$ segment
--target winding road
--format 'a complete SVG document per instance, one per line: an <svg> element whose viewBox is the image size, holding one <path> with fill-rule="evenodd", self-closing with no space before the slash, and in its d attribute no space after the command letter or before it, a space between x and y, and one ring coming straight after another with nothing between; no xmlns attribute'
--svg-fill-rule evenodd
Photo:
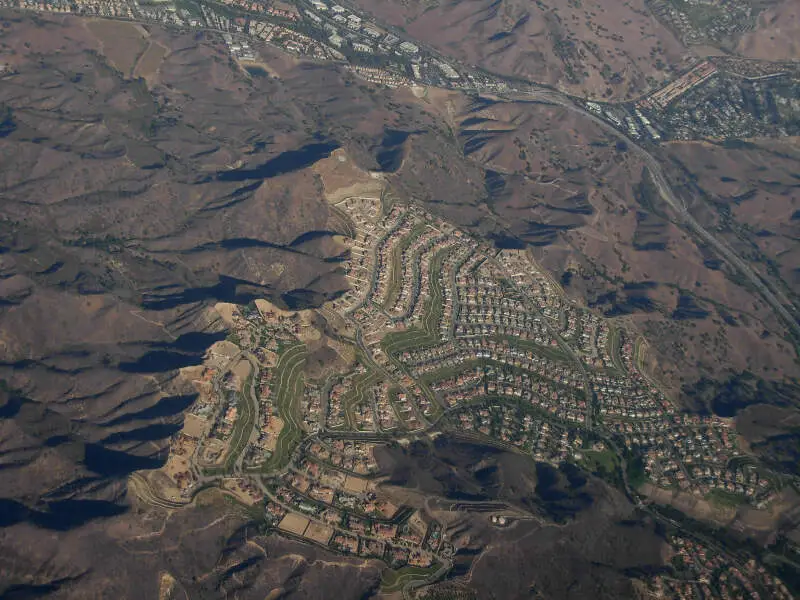
<svg viewBox="0 0 800 600"><path fill-rule="evenodd" d="M780 319L784 322L794 335L800 341L800 325L795 314L797 308L786 296L783 292L766 281L724 241L717 238L708 231L691 215L685 202L678 198L667 181L662 168L657 159L644 148L628 136L602 119L579 106L565 94L552 90L534 89L526 93L505 96L509 100L519 100L555 104L577 113L590 120L626 143L629 149L642 159L649 171L660 197L668 207L672 209L678 219L676 224L681 225L698 239L714 249L716 253L748 280Z"/></svg>

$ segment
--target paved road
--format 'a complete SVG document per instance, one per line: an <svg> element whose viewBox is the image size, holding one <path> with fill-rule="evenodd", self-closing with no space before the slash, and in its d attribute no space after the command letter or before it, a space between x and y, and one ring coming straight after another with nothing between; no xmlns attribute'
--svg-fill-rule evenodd
<svg viewBox="0 0 800 600"><path fill-rule="evenodd" d="M553 103L580 114L626 142L631 150L642 158L649 169L660 196L668 206L674 210L680 223L688 230L711 247L754 286L780 319L784 321L796 337L800 340L800 325L793 312L797 312L797 308L782 291L766 281L724 241L716 238L697 222L689 212L685 203L676 196L667 182L659 163L651 154L626 135L595 115L582 108L566 95L555 90L529 85L529 91L518 91L516 87L512 87L515 91L511 93L489 92L487 96ZM474 69L457 61L451 57L442 57L470 72ZM413 40L417 45L429 51L434 55L440 54L419 41ZM402 38L409 39L407 35L401 34ZM203 28L212 31L218 31L212 28ZM121 18L113 18L117 20L130 20Z"/></svg>
<svg viewBox="0 0 800 600"><path fill-rule="evenodd" d="M233 466L233 471L241 474L244 457L247 449L256 436L259 425L259 403L256 390L259 377L259 363L255 356L248 352L243 352L245 358L250 362L252 370L250 378L250 390L242 390L242 398L243 402L249 405L252 417L249 431L242 430L241 439L245 441L240 451Z"/></svg>
<svg viewBox="0 0 800 600"><path fill-rule="evenodd" d="M397 378L376 362L370 350L363 341L362 330L356 323L356 340L357 346L363 353L365 361L369 363L369 366L384 376L386 380L391 382L401 389L407 396L410 404L418 419L425 426L430 425L430 421L419 408L415 402L409 401L413 396L409 390L397 380Z"/></svg>
<svg viewBox="0 0 800 600"><path fill-rule="evenodd" d="M632 139L602 119L579 106L567 96L553 90L535 89L523 95L508 96L509 99L518 99L539 101L553 103L580 114L627 143L628 148L642 159L650 172L652 180L658 191L661 198L676 214L678 222L701 241L712 247L728 264L738 271L754 286L780 319L784 321L797 338L800 339L800 325L795 315L797 308L786 296L783 292L766 281L724 241L717 238L705 229L690 213L684 201L678 198L667 181L661 166L656 158Z"/></svg>
<svg viewBox="0 0 800 600"><path fill-rule="evenodd" d="M528 308L532 313L540 317L542 324L557 342L560 349L571 358L573 363L577 366L583 380L584 386L584 391L587 407L584 422L585 427L588 431L592 429L592 416L593 404L592 391L584 364L581 358L576 354L572 348L561 336L557 329L551 326L549 320L540 310L536 299L531 296L526 288L513 282L513 279L509 279L517 290L524 298L527 302ZM507 270L496 257L499 253L489 259L500 269L505 272Z"/></svg>
<svg viewBox="0 0 800 600"><path fill-rule="evenodd" d="M413 598L412 591L415 589L435 582L446 574L451 569L453 564L451 560L440 558L442 565L438 570L426 579L420 580L415 579L408 582L402 587L402 593L404 598L409 600Z"/></svg>

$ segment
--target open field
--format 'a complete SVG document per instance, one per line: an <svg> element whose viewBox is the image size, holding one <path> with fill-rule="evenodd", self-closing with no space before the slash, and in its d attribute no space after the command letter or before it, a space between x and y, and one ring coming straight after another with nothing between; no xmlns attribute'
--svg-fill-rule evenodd
<svg viewBox="0 0 800 600"><path fill-rule="evenodd" d="M328 525L324 525L316 522L311 522L306 529L304 536L313 541L323 545L327 545L334 531L332 527Z"/></svg>
<svg viewBox="0 0 800 600"><path fill-rule="evenodd" d="M715 506L725 508L737 508L746 503L746 498L741 494L734 493L719 489L713 489L707 494L706 499L709 503Z"/></svg>
<svg viewBox="0 0 800 600"><path fill-rule="evenodd" d="M167 48L152 40L149 45L136 64L133 73L133 77L142 77L149 82L153 79L167 53Z"/></svg>
<svg viewBox="0 0 800 600"><path fill-rule="evenodd" d="M104 56L126 77L131 76L134 68L140 55L144 52L147 44L140 27L130 23L107 20L88 21L87 26L90 30L101 42Z"/></svg>
<svg viewBox="0 0 800 600"><path fill-rule="evenodd" d="M359 494L364 492L367 490L369 482L368 480L360 477L356 477L348 474L344 484L344 488L347 492L352 493Z"/></svg>
<svg viewBox="0 0 800 600"><path fill-rule="evenodd" d="M208 425L208 420L190 413L184 417L184 422L183 433L188 436L197 439L202 438Z"/></svg>
<svg viewBox="0 0 800 600"><path fill-rule="evenodd" d="M297 535L302 535L310 523L309 519L298 514L297 513L289 512L283 518L278 525L278 528L289 533Z"/></svg>

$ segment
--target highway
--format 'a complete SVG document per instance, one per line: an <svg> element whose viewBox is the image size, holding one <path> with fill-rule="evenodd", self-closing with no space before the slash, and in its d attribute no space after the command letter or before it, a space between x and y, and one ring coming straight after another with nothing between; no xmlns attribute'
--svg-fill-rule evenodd
<svg viewBox="0 0 800 600"><path fill-rule="evenodd" d="M685 203L676 196L669 184L658 161L646 150L625 134L607 122L578 105L567 94L529 82L527 91L518 89L524 82L492 74L496 80L503 80L513 92L488 92L485 97L555 104L580 114L627 143L629 148L643 160L664 203L675 212L678 224L701 241L714 249L716 253L750 282L774 312L789 328L796 339L800 341L800 325L794 313L798 309L787 297L785 293L764 279L724 241L717 238L702 226L690 213ZM438 56L457 66L465 73L479 74L487 72L470 65L466 65L452 57L443 55L428 45L412 39L402 31L381 23L382 27L397 34L402 39L411 41L434 56ZM355 13L364 15L367 21L377 22L363 11L342 0L342 4L349 7ZM103 17L118 20L147 23L146 20L117 17ZM203 27L198 30L219 31L211 27Z"/></svg>
<svg viewBox="0 0 800 600"><path fill-rule="evenodd" d="M533 89L526 93L505 96L506 99L549 103L558 105L577 113L597 124L603 129L622 140L628 145L628 149L641 158L647 167L661 199L676 215L677 223L700 241L713 248L717 254L749 281L773 310L778 318L784 322L794 335L795 339L800 340L800 326L797 319L787 307L797 310L794 304L787 298L783 292L768 283L724 241L717 238L709 232L691 215L685 202L676 196L665 176L659 161L645 149L628 136L607 122L578 105L566 95L556 91L547 89Z"/></svg>

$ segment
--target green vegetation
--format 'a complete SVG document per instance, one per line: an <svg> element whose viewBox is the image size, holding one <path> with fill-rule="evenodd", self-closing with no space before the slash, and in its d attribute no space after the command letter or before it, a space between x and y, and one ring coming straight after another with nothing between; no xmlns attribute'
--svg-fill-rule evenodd
<svg viewBox="0 0 800 600"><path fill-rule="evenodd" d="M629 455L627 459L626 469L628 482L630 487L635 490L642 486L647 480L647 476L644 467L644 462L641 456L637 455Z"/></svg>
<svg viewBox="0 0 800 600"><path fill-rule="evenodd" d="M614 366L614 370L618 371L621 374L625 374L626 371L622 362L620 353L621 349L622 331L617 328L611 328L607 341L607 351L611 359Z"/></svg>
<svg viewBox="0 0 800 600"><path fill-rule="evenodd" d="M419 381L429 385L437 381L449 379L455 377L464 372L470 371L476 367L485 365L484 361L477 359L465 361L457 365L442 368L422 375L419 379Z"/></svg>
<svg viewBox="0 0 800 600"><path fill-rule="evenodd" d="M613 451L607 450L599 451L587 450L583 452L584 459L584 465L593 472L600 473L612 473L619 468L619 463L616 455Z"/></svg>
<svg viewBox="0 0 800 600"><path fill-rule="evenodd" d="M735 493L720 489L713 489L706 495L706 499L713 505L726 508L736 508L741 505L746 503L747 501L743 494Z"/></svg>
<svg viewBox="0 0 800 600"><path fill-rule="evenodd" d="M243 384L242 391L239 395L238 410L237 418L233 428L229 443L228 453L225 462L225 472L232 472L241 453L247 445L252 432L257 412L254 407L250 396L250 392L254 383L255 370Z"/></svg>
<svg viewBox="0 0 800 600"><path fill-rule="evenodd" d="M192 15L190 16L197 18L202 17L202 12L198 4L190 0L176 0L175 5L177 9L182 9L186 11Z"/></svg>
<svg viewBox="0 0 800 600"><path fill-rule="evenodd" d="M584 458L580 461L580 465L595 475L616 486L623 487L619 460L616 454L610 450L596 451L590 450L586 450L582 452Z"/></svg>
<svg viewBox="0 0 800 600"><path fill-rule="evenodd" d="M422 329L413 327L403 332L391 333L385 336L381 342L381 346L389 358L405 371L405 366L396 358L397 354L409 350L438 346L441 342L439 327L443 316L443 293L441 284L439 280L444 259L453 249L445 248L436 253L432 259L429 277L430 287L430 296L425 304ZM425 381L420 381L420 386L426 397L430 401L433 411L429 418L436 420L442 413L442 408Z"/></svg>
<svg viewBox="0 0 800 600"><path fill-rule="evenodd" d="M535 342L505 335L498 335L494 339L502 340L506 340L512 348L516 348L536 354L557 362L567 362L572 363L570 357L561 349L557 347L544 346Z"/></svg>
<svg viewBox="0 0 800 600"><path fill-rule="evenodd" d="M390 403L393 407L398 417L398 419L402 424L405 429L413 429L402 416L407 413L404 413L400 410L403 405L399 404L398 395L403 391L398 387L393 387L388 390L388 398ZM412 408L411 416L415 414Z"/></svg>
<svg viewBox="0 0 800 600"><path fill-rule="evenodd" d="M280 356L274 370L276 385L274 398L278 416L282 419L284 424L278 438L275 451L262 467L263 471L270 471L282 468L288 463L293 451L302 439L303 435L298 416L298 404L303 388L303 371L302 366L306 357L305 345L301 343L287 346L281 349Z"/></svg>
<svg viewBox="0 0 800 600"><path fill-rule="evenodd" d="M435 563L431 567L425 568L408 566L395 570L391 569L384 571L381 582L381 592L388 593L399 591L409 582L417 580L424 580L433 575L441 566Z"/></svg>
<svg viewBox="0 0 800 600"><path fill-rule="evenodd" d="M434 346L441 342L439 339L432 340L430 335L425 331L416 327L412 327L402 332L393 332L386 335L381 342L381 347L388 355L393 356L408 350L417 349Z"/></svg>
<svg viewBox="0 0 800 600"><path fill-rule="evenodd" d="M355 429L352 415L354 407L364 402L369 401L368 391L378 384L381 379L381 374L367 366L366 372L354 378L351 384L350 390L346 393L342 399L344 405L347 425L347 429Z"/></svg>
<svg viewBox="0 0 800 600"><path fill-rule="evenodd" d="M441 284L439 280L443 261L453 249L445 248L435 254L431 261L429 274L430 290L430 296L425 303L422 329L413 327L403 332L391 333L385 336L381 343L382 349L391 357L407 350L431 347L441 343L439 328L443 315L443 293Z"/></svg>
<svg viewBox="0 0 800 600"><path fill-rule="evenodd" d="M393 306L401 288L403 281L403 254L412 244L416 239L420 237L426 228L426 224L416 224L409 233L409 234L401 238L392 250L390 275L386 298L383 304L383 308L389 308Z"/></svg>

